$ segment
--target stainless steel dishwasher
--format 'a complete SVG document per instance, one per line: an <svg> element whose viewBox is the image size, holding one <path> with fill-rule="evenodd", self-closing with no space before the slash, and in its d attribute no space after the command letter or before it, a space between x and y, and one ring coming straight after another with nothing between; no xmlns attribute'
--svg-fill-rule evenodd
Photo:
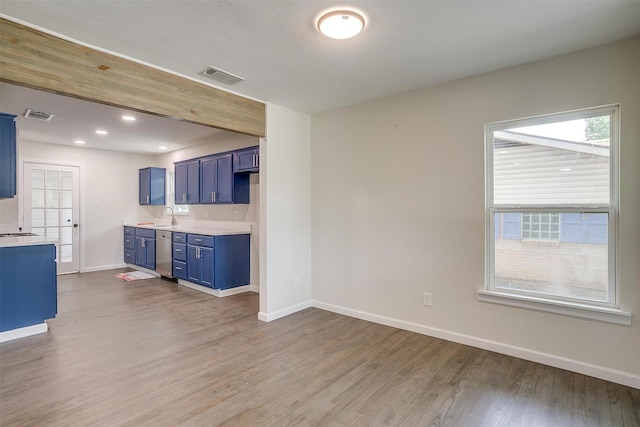
<svg viewBox="0 0 640 427"><path fill-rule="evenodd" d="M162 276L172 278L172 231L158 230L156 233L156 272Z"/></svg>

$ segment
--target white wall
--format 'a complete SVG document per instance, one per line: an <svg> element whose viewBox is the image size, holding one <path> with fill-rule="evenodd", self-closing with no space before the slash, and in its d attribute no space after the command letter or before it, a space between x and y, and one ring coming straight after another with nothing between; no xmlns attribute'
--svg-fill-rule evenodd
<svg viewBox="0 0 640 427"><path fill-rule="evenodd" d="M310 116L306 114L272 104L267 104L266 121L266 138L261 141L260 221L262 225L260 256L261 261L260 320L271 321L311 305L311 251L310 205L311 201L310 166Z"/></svg>
<svg viewBox="0 0 640 427"><path fill-rule="evenodd" d="M314 116L312 120L312 263L313 299L316 306L512 354L640 386L640 325L636 324L640 308L640 191L640 37L619 43L454 82ZM483 288L484 266L484 124L492 122L621 102L620 280L623 310L633 312L634 320L630 327L481 302L476 300L476 291ZM421 298L424 291L433 293L433 307L425 307Z"/></svg>
<svg viewBox="0 0 640 427"><path fill-rule="evenodd" d="M153 216L151 211L138 205L138 169L154 165L152 156L41 143L20 139L18 143L18 161L31 160L56 164L80 166L80 222L81 244L80 267L82 272L113 268L123 265L123 245L122 218L145 218ZM19 193L14 202L16 210L21 202ZM99 207L93 206L97 200Z"/></svg>

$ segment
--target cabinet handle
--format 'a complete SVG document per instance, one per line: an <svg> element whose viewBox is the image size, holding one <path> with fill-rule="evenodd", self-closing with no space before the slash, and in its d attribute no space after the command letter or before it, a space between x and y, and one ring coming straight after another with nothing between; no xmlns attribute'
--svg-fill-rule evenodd
<svg viewBox="0 0 640 427"><path fill-rule="evenodd" d="M182 270L182 268L180 267L175 267L176 270Z"/></svg>
<svg viewBox="0 0 640 427"><path fill-rule="evenodd" d="M147 194L146 199L147 205L150 201L150 196L148 195Z"/></svg>
<svg viewBox="0 0 640 427"><path fill-rule="evenodd" d="M146 242L145 239L141 239L141 247L144 247L142 248L146 247L145 242Z"/></svg>
<svg viewBox="0 0 640 427"><path fill-rule="evenodd" d="M174 251L178 252L182 252L182 250L181 249L177 249Z"/></svg>
<svg viewBox="0 0 640 427"><path fill-rule="evenodd" d="M216 192L214 192L216 191L212 192L212 202L215 203L216 201Z"/></svg>
<svg viewBox="0 0 640 427"><path fill-rule="evenodd" d="M198 242L202 242L202 239L196 239L198 238L194 239L194 241Z"/></svg>
<svg viewBox="0 0 640 427"><path fill-rule="evenodd" d="M182 199L183 203L186 203L186 193L183 193L183 197Z"/></svg>

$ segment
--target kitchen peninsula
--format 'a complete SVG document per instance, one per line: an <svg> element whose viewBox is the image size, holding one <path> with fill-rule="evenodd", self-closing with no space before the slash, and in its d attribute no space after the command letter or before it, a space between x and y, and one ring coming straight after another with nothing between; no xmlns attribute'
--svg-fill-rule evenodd
<svg viewBox="0 0 640 427"><path fill-rule="evenodd" d="M45 321L55 317L57 313L57 297L56 256L55 241L41 236L31 236L26 233L14 233L17 234L0 237L0 342L11 340L41 333L47 332L48 326Z"/></svg>

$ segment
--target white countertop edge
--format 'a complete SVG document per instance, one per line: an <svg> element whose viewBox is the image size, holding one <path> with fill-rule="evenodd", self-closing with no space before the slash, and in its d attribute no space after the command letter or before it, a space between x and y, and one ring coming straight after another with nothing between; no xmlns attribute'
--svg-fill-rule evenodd
<svg viewBox="0 0 640 427"><path fill-rule="evenodd" d="M212 222L209 224L183 224L171 225L159 223L147 224L143 221L138 222L134 221L123 221L123 226L141 228L152 229L158 231L166 231L188 233L188 234L219 235L251 234L252 228L252 223L238 222Z"/></svg>
<svg viewBox="0 0 640 427"><path fill-rule="evenodd" d="M16 237L0 237L0 248L8 247L31 246L38 245L42 245L57 244L59 240L44 237L42 236L18 236Z"/></svg>

